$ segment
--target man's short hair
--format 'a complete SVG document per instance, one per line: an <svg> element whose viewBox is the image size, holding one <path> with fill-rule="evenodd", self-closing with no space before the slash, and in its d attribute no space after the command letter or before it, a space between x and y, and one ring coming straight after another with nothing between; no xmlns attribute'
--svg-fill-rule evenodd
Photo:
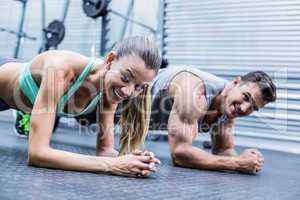
<svg viewBox="0 0 300 200"><path fill-rule="evenodd" d="M262 96L264 101L268 103L270 102L274 102L276 99L276 87L271 78L269 75L262 71L252 71L254 72L250 72L241 77L241 80L244 82L251 82L256 83L259 87L261 91Z"/></svg>

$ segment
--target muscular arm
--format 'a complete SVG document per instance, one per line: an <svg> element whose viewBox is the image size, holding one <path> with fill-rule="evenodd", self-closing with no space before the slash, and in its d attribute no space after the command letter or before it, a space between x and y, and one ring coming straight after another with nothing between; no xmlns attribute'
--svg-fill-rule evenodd
<svg viewBox="0 0 300 200"><path fill-rule="evenodd" d="M201 169L214 170L235 170L237 167L237 157L228 157L210 154L198 148L192 146L192 142L197 132L197 121L193 121L192 123L185 122L179 118L181 117L172 111L169 120L169 141L171 148L171 153L174 164L178 166L185 167Z"/></svg>
<svg viewBox="0 0 300 200"><path fill-rule="evenodd" d="M174 103L169 117L168 128L168 133L172 159L174 164L178 166L201 169L216 170L235 170L237 167L237 157L228 157L210 154L198 148L192 146L192 140L196 137L198 129L197 124L197 120L203 118L207 110L207 105L205 96L203 90L204 84L201 89L201 82L192 75L187 75L180 80L180 81L177 85L176 94L174 97Z"/></svg>
<svg viewBox="0 0 300 200"><path fill-rule="evenodd" d="M229 120L223 125L218 127L214 127L212 133L211 132L212 148L212 153L216 155L231 156L236 156L238 155L234 148L234 135L233 137L234 122L233 120Z"/></svg>
<svg viewBox="0 0 300 200"><path fill-rule="evenodd" d="M251 173L255 173L261 170L262 170L263 165L264 161L263 155L256 149L245 149L239 156L237 153L234 148L234 135L233 137L234 129L234 121L232 120L227 120L229 121L225 122L223 126L215 127L211 136L212 140L212 153L216 155L218 155L236 157L238 162L238 170L242 172Z"/></svg>
<svg viewBox="0 0 300 200"><path fill-rule="evenodd" d="M180 120L180 118L177 114L173 113L170 117L169 124L170 122L169 133L169 140L171 147L172 156L174 164L183 167L187 167L200 169L215 170L234 170L245 173L256 173L262 169L264 161L262 154L258 150L254 149L245 149L238 157L233 148L233 144L232 135L223 136L223 138L216 138L216 142L213 149L214 154L208 153L198 148L192 146L192 141L197 131L197 123L188 123L184 121ZM226 127L229 128L230 126Z"/></svg>

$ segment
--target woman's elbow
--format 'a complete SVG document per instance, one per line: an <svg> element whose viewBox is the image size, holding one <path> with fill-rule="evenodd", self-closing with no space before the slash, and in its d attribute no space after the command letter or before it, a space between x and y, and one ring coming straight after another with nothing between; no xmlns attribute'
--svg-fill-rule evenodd
<svg viewBox="0 0 300 200"><path fill-rule="evenodd" d="M48 152L47 148L39 148L29 147L28 153L28 157L27 164L30 166L41 166L41 165L45 160L46 154L47 156L47 150Z"/></svg>

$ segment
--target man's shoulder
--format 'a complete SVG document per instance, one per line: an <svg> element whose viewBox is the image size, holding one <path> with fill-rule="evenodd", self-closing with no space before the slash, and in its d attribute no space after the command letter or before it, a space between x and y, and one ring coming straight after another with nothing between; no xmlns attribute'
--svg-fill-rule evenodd
<svg viewBox="0 0 300 200"><path fill-rule="evenodd" d="M158 72L162 74L164 73L168 73L173 72L179 74L177 73L184 72L188 72L195 75L201 79L213 80L216 82L224 83L228 82L227 80L210 72L204 70L199 67L195 66L179 65L172 65L174 66L170 66L159 71L161 72Z"/></svg>

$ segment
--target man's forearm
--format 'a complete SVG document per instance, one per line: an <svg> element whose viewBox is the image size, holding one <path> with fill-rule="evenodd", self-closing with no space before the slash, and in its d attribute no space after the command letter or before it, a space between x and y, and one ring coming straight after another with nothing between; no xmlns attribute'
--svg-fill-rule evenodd
<svg viewBox="0 0 300 200"><path fill-rule="evenodd" d="M225 156L238 156L238 154L235 150L234 148L232 148L223 150L212 149L212 153L216 155Z"/></svg>
<svg viewBox="0 0 300 200"><path fill-rule="evenodd" d="M236 170L238 167L238 157L232 157L216 155L213 155L193 146L189 146L191 147L185 147L184 151L178 152L173 155L173 160L176 165L183 167L211 170Z"/></svg>

